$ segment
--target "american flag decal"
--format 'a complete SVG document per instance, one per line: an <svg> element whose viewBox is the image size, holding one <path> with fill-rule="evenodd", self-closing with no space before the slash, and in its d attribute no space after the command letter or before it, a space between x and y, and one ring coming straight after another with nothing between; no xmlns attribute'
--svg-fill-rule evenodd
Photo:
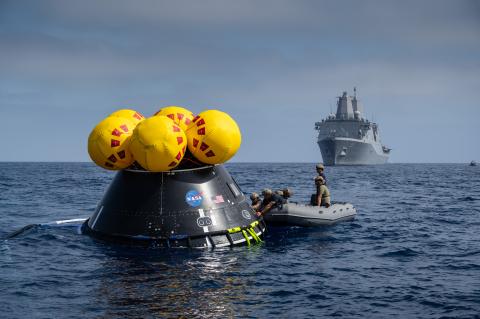
<svg viewBox="0 0 480 319"><path fill-rule="evenodd" d="M222 195L219 195L212 197L213 204L214 203L216 204L223 203L225 202L223 197Z"/></svg>

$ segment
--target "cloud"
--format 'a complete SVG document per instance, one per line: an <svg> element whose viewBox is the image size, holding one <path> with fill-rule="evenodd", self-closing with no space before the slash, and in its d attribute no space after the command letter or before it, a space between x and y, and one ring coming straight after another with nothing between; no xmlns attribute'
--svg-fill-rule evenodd
<svg viewBox="0 0 480 319"><path fill-rule="evenodd" d="M394 123L399 119L411 123L413 117L433 128L453 117L466 124L479 113L476 91L480 83L480 31L479 6L476 1L267 1L151 1L21 1L3 1L0 6L0 109L7 113L20 109L36 114L43 112L67 117L73 111L85 121L85 126L59 137L59 142L67 149L84 142L91 124L117 107L131 105L148 114L164 104L182 104L198 110L209 107L223 108L238 118L246 138L237 160L290 160L315 161L318 157L312 123L328 113L341 91L357 86L367 111L376 114L386 137L400 145L404 138L412 140L413 133L397 132L402 128ZM38 134L55 134L55 122L46 116L46 129ZM297 146L300 155L282 151L286 144ZM413 155L405 152L394 154L401 162ZM461 137L457 133L444 137L450 143ZM15 153L16 145L2 140L11 150ZM273 150L256 156L269 144ZM414 148L422 151L422 142L414 143ZM430 160L427 153L416 160ZM389 133L389 127L395 127L396 133ZM18 139L29 139L27 133ZM432 113L440 118L433 120Z"/></svg>

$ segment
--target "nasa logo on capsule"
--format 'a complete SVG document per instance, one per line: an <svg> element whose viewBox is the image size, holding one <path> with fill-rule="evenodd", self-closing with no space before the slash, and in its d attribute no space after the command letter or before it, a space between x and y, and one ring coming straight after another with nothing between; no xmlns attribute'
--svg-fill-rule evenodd
<svg viewBox="0 0 480 319"><path fill-rule="evenodd" d="M250 213L246 210L242 210L242 211L241 213L244 218L250 220L251 218L251 217Z"/></svg>
<svg viewBox="0 0 480 319"><path fill-rule="evenodd" d="M203 198L202 194L197 191L193 190L187 192L185 198L186 201L188 205L189 205L192 207L196 207L201 205L203 200Z"/></svg>

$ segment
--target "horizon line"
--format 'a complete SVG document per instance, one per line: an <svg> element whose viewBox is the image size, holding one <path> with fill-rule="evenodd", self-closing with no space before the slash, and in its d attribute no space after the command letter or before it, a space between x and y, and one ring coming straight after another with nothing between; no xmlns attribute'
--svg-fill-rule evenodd
<svg viewBox="0 0 480 319"><path fill-rule="evenodd" d="M321 161L316 161L312 162L308 161L258 161L255 162L251 161L233 161L231 162L221 163L224 164L263 164L261 163L270 164L307 164L324 163ZM359 165L332 165L335 166L378 166L396 164L460 164L471 163L472 160L462 162L388 162L384 164ZM90 161L43 161L45 160L39 161L32 160L24 161L23 160L17 161L10 161L0 160L0 163L90 163L96 165L94 162Z"/></svg>

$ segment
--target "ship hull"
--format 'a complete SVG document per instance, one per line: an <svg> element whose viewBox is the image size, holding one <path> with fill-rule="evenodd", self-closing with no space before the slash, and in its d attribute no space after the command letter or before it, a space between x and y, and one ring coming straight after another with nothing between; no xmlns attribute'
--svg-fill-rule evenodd
<svg viewBox="0 0 480 319"><path fill-rule="evenodd" d="M380 143L378 145L360 140L349 138L326 138L318 141L324 164L328 166L343 165L368 165L385 164L388 159L388 155L383 153Z"/></svg>

